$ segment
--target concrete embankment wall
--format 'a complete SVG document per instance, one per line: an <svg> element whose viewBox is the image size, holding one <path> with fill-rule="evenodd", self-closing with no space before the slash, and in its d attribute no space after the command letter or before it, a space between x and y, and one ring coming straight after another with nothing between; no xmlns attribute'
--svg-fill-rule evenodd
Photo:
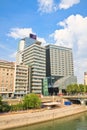
<svg viewBox="0 0 87 130"><path fill-rule="evenodd" d="M87 111L87 108L85 106L81 106L77 105L79 106L69 106L62 108L47 110L43 110L45 111L31 113L29 112L17 114L1 115L0 118L0 130L11 128L16 127L27 125L37 123L46 121L58 118L60 118L71 115L79 113L86 111Z"/></svg>

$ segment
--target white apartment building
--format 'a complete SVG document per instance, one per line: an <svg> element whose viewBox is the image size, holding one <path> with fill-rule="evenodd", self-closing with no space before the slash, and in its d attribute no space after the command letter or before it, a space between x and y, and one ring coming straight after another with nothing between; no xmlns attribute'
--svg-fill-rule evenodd
<svg viewBox="0 0 87 130"><path fill-rule="evenodd" d="M31 66L32 70L31 71L31 92L39 94L43 93L42 92L42 81L45 76L46 78L46 58L45 47L43 47L41 46L41 42L40 42L36 40L35 39L35 43L31 44L31 45L26 47L23 52L22 59L23 64L25 64L29 66Z"/></svg>
<svg viewBox="0 0 87 130"><path fill-rule="evenodd" d="M18 97L22 97L27 94L30 93L31 78L31 68L26 65L15 65L15 89L14 96Z"/></svg>

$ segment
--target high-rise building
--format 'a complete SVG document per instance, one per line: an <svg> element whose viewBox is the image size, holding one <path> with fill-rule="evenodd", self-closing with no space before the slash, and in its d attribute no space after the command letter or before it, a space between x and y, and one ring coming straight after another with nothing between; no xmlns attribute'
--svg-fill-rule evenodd
<svg viewBox="0 0 87 130"><path fill-rule="evenodd" d="M18 48L16 56L16 64L21 64L22 62L22 53L24 49L25 43L24 39L21 39L18 45Z"/></svg>
<svg viewBox="0 0 87 130"><path fill-rule="evenodd" d="M66 89L67 85L74 83L77 83L77 79L76 76L74 76L73 58L72 49L70 48L60 46L54 45L47 45L46 48L46 75L48 79L49 90L50 90L52 86L54 88L54 92L57 87L60 90L58 91L63 91L61 90Z"/></svg>
<svg viewBox="0 0 87 130"><path fill-rule="evenodd" d="M40 93L41 95L42 91L42 81L45 76L46 78L46 56L45 47L43 47L41 46L41 42L37 41L37 39L36 35L30 34L30 36L25 38L21 40L20 40L18 49L16 57L16 63L20 65L20 64L29 65L27 66L31 67L31 85L30 89L31 88L29 92L38 93Z"/></svg>
<svg viewBox="0 0 87 130"><path fill-rule="evenodd" d="M73 62L73 58L72 49L70 48L63 47L55 45L49 45L47 46L46 47L46 75L49 76L57 76L61 77L74 75Z"/></svg>
<svg viewBox="0 0 87 130"><path fill-rule="evenodd" d="M15 65L15 91L14 96L19 97L21 97L29 93L30 93L31 79L31 68L26 65L22 65L24 64L20 65Z"/></svg>
<svg viewBox="0 0 87 130"><path fill-rule="evenodd" d="M87 72L84 72L84 85L87 85Z"/></svg>
<svg viewBox="0 0 87 130"><path fill-rule="evenodd" d="M17 64L21 64L22 62L22 56L23 50L32 44L34 44L36 41L36 35L30 34L30 36L28 37L26 37L20 40L18 46L18 48L16 56L16 62Z"/></svg>
<svg viewBox="0 0 87 130"><path fill-rule="evenodd" d="M22 59L23 64L30 66L31 66L32 70L31 68L31 92L41 94L42 92L42 81L45 76L46 78L46 58L45 47L43 47L41 46L41 42L40 42L36 40L34 40L36 41L32 44L26 47L23 52Z"/></svg>
<svg viewBox="0 0 87 130"><path fill-rule="evenodd" d="M14 92L14 81L15 67L15 63L13 62L11 62L0 60L0 95L5 98L12 97Z"/></svg>
<svg viewBox="0 0 87 130"><path fill-rule="evenodd" d="M29 38L27 37L23 39L22 40L19 45L18 54L17 52L18 59L18 63L16 64L21 64L27 65L31 67L31 87L30 92L37 93L42 93L42 81L47 75L48 80L48 84L49 88L50 86L52 87L55 82L61 78L66 77L64 78L65 80L67 76L68 77L70 78L67 79L70 79L76 82L76 80L73 80L77 77L73 77L74 75L73 58L72 50L73 49L64 47L53 45L47 45L46 47L42 47L40 41L37 41L36 37L37 36L32 34ZM72 76L71 77L70 77L68 76Z"/></svg>

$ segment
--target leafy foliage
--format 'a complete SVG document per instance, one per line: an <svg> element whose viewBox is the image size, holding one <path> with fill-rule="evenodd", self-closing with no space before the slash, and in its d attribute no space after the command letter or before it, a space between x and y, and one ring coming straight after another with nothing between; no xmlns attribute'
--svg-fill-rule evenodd
<svg viewBox="0 0 87 130"><path fill-rule="evenodd" d="M2 103L2 97L0 95L0 106Z"/></svg>
<svg viewBox="0 0 87 130"><path fill-rule="evenodd" d="M29 94L25 96L23 101L23 105L25 109L34 108L40 108L41 104L41 100L40 99L36 94L32 93L30 94Z"/></svg>
<svg viewBox="0 0 87 130"><path fill-rule="evenodd" d="M10 110L10 106L5 102L2 101L2 97L0 95L0 112L8 112Z"/></svg>
<svg viewBox="0 0 87 130"><path fill-rule="evenodd" d="M4 112L13 111L17 111L29 109L34 108L40 108L41 104L41 101L39 97L37 97L39 96L33 93L30 94L26 95L23 100L23 101L17 104L13 105L11 105L11 106L7 104L7 103L2 101L2 97L0 97L0 112Z"/></svg>
<svg viewBox="0 0 87 130"><path fill-rule="evenodd" d="M18 103L20 104L11 105L10 111L18 111L23 110L23 104L22 103Z"/></svg>
<svg viewBox="0 0 87 130"><path fill-rule="evenodd" d="M79 84L80 85L76 84L70 84L69 86L68 84L66 91L69 93L74 94L79 93L83 93L87 92L87 85Z"/></svg>

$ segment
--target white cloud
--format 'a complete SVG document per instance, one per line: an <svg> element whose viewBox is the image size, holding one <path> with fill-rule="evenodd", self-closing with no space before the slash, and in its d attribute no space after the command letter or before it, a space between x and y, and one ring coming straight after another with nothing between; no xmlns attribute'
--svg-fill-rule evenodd
<svg viewBox="0 0 87 130"><path fill-rule="evenodd" d="M59 22L58 25L59 25L63 28L62 29L56 30L55 31L51 36L53 36L54 40L55 40L55 44L68 47L72 47L74 52L75 68L76 68L75 71L77 76L78 74L78 77L83 75L84 71L87 71L87 17L82 17L82 16L78 14L79 15L72 15L68 17L68 18L63 21ZM79 82L81 79L80 77L80 79Z"/></svg>
<svg viewBox="0 0 87 130"><path fill-rule="evenodd" d="M15 39L18 39L19 37L19 39L27 37L29 37L29 34L32 33L33 33L32 28L13 28L9 31L11 32L7 35ZM38 42L39 41L43 43L42 44L43 46L47 44L45 39L40 37L37 37ZM35 34L35 33L34 32L34 34ZM2 47L3 47L3 46L2 45Z"/></svg>
<svg viewBox="0 0 87 130"><path fill-rule="evenodd" d="M53 11L54 5L54 0L38 0L39 7L39 11L41 11L43 13L49 13Z"/></svg>
<svg viewBox="0 0 87 130"><path fill-rule="evenodd" d="M42 46L43 46L47 45L46 40L43 38L37 37L37 40L41 42L42 42Z"/></svg>
<svg viewBox="0 0 87 130"><path fill-rule="evenodd" d="M8 37L9 36L16 39L20 38L29 37L29 34L32 33L33 33L32 28L11 28L10 32L8 33Z"/></svg>
<svg viewBox="0 0 87 130"><path fill-rule="evenodd" d="M56 0L37 0L38 2L39 9L38 10L43 13L50 13L54 11L57 11L59 9L67 9L73 6L74 5L79 3L81 1L79 0L61 0L60 3L57 3Z"/></svg>
<svg viewBox="0 0 87 130"><path fill-rule="evenodd" d="M81 1L79 0L61 0L60 5L59 3L59 8L62 9L67 9L71 7L75 4L77 4Z"/></svg>

